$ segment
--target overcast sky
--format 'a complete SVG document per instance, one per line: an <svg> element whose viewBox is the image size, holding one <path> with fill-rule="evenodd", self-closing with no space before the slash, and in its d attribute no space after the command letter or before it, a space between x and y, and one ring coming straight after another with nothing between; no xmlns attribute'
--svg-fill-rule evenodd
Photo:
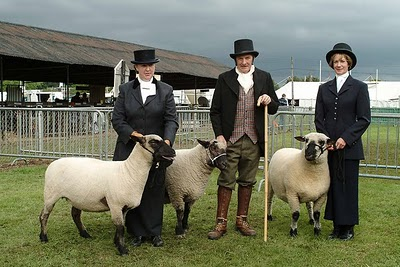
<svg viewBox="0 0 400 267"><path fill-rule="evenodd" d="M255 48L260 53L255 62L255 66L270 72L276 83L291 75L291 56L294 61L294 75L298 76L311 75L320 77L320 61L322 64L322 80L332 77L333 73L325 62L325 55L337 42L346 42L351 46L358 59L357 67L351 72L354 77L364 80L371 76L375 77L378 69L378 78L382 80L400 80L400 21L399 16L400 2L396 0L367 1L363 0L330 1L318 0L248 0L244 1L230 0L92 0L0 0L0 21L123 41L164 49L204 56L233 67L235 62L228 55L233 52L233 43L235 39L248 38L253 39Z"/></svg>

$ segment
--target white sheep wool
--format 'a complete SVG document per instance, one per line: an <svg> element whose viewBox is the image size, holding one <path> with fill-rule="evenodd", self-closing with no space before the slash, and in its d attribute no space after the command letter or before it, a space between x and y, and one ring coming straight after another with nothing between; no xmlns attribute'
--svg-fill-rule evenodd
<svg viewBox="0 0 400 267"><path fill-rule="evenodd" d="M241 85L247 95L247 92L253 87L254 83L253 78L253 74L255 70L255 69L254 65L252 65L249 72L247 73L242 73L237 69L239 68L235 67L235 70L238 75L238 77L237 79L240 85Z"/></svg>

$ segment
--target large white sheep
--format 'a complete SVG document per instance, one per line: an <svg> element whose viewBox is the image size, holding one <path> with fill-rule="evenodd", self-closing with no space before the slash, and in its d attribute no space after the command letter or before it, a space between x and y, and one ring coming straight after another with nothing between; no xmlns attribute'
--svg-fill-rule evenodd
<svg viewBox="0 0 400 267"><path fill-rule="evenodd" d="M81 220L81 211L100 212L110 210L112 220L116 228L114 243L121 255L128 254L124 239L124 220L127 210L139 206L150 169L154 162L166 161L171 162L176 152L157 135L143 135L134 133L131 137L137 143L130 155L125 161L105 161L89 158L61 158L51 163L48 167L45 174L44 197L44 207L39 216L41 227L40 238L41 242L48 242L47 227L48 218L56 202L61 198L65 198L72 205L71 214L81 236L86 238L90 237Z"/></svg>
<svg viewBox="0 0 400 267"><path fill-rule="evenodd" d="M196 140L200 143L193 148L176 150L176 157L173 164L166 169L166 186L167 196L166 203L171 203L176 212L177 219L177 223L175 228L175 232L178 237L184 237L185 233L188 229L188 217L192 206L204 193L208 181L211 173L215 167L223 170L226 166L226 145L221 143L215 139L210 141Z"/></svg>
<svg viewBox="0 0 400 267"><path fill-rule="evenodd" d="M268 203L268 220L272 220L272 199L275 194L279 198L289 204L292 216L290 234L292 236L297 236L297 224L300 214L300 203L307 203L310 220L314 225L314 234L319 235L321 227L320 220L320 211L323 204L325 203L330 183L330 179L327 158L327 148L335 143L323 133L309 133L303 137L298 135L295 139L305 143L303 149L289 148L283 148L276 151L271 158L269 165L268 184L269 188Z"/></svg>

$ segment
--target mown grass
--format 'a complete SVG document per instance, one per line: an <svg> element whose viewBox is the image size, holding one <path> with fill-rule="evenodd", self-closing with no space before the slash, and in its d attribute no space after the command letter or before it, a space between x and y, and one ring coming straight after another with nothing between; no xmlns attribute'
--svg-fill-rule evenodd
<svg viewBox="0 0 400 267"><path fill-rule="evenodd" d="M0 254L0 266L188 266L400 266L400 253L398 247L400 240L400 207L400 181L365 178L360 178L360 225L355 228L356 235L354 240L347 242L326 240L331 230L331 222L322 220L322 234L314 238L312 226L308 225L305 207L302 208L299 224L299 235L295 238L289 237L290 212L286 203L276 199L274 203L274 221L268 223L268 239L265 243L263 239L264 223L264 191L258 192L256 186L253 192L249 220L258 233L256 237L244 237L234 230L234 221L236 209L236 193L232 198L229 214L229 227L227 235L216 241L207 240L207 232L213 228L216 210L216 179L218 172L214 172L205 194L194 206L189 221L191 228L185 239L178 239L174 236L175 214L170 205L165 207L163 234L165 246L160 248L154 248L148 242L137 248L129 245L130 255L123 257L118 255L112 241L115 229L111 221L109 212L101 213L83 213L83 220L93 238L85 239L80 237L70 215L70 206L63 200L59 201L49 219L49 242L44 244L39 241L39 225L38 216L42 207L43 176L46 166L42 165L15 167L0 170L0 237L1 241ZM259 181L263 176L261 171L258 176ZM131 242L131 237L127 236L127 242Z"/></svg>

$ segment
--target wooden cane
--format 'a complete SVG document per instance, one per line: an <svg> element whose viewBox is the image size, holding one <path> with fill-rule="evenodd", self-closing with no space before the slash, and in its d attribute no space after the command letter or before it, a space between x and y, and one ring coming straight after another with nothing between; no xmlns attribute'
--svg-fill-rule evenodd
<svg viewBox="0 0 400 267"><path fill-rule="evenodd" d="M268 241L267 240L268 222L267 213L268 215L268 137L269 133L268 128L268 108L269 107L265 106L264 123L265 123L264 128L265 135L264 152L264 185L265 203L264 228L264 242Z"/></svg>

